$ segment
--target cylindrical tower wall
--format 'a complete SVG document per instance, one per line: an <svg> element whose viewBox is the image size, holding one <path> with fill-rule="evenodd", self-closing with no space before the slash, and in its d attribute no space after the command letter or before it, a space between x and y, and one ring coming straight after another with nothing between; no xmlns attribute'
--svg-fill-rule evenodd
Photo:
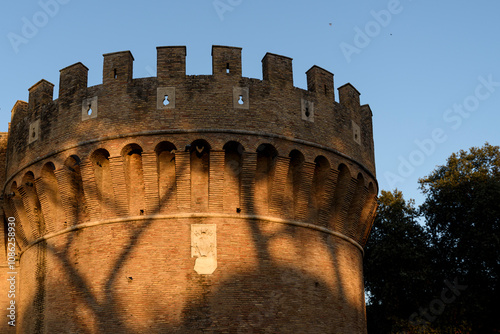
<svg viewBox="0 0 500 334"><path fill-rule="evenodd" d="M316 66L308 71L308 91L293 87L291 75L281 72L291 67L291 58L267 54L263 61L265 80L241 78L240 48L213 47L213 76L184 76L186 51L184 47L158 48L159 78L133 79L131 52L106 54L102 85L86 88L86 67L79 63L62 70L59 100L49 100L53 85L42 80L30 89L30 104L16 103L7 148L7 173L4 190L7 213L19 219L20 306L19 333L54 332L106 333L197 332L253 332L364 333L366 328L362 267L363 247L370 230L376 205L377 184L375 178L370 107L359 105L359 92L349 84L340 87L340 104L334 101L332 74Z"/></svg>

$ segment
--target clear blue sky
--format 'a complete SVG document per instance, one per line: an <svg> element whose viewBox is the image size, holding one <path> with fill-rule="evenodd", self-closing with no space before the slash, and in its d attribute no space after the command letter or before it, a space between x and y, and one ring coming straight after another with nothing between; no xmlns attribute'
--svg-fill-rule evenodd
<svg viewBox="0 0 500 334"><path fill-rule="evenodd" d="M380 189L390 190L397 186L409 198L415 198L418 205L423 198L418 189L417 178L427 175L438 165L443 164L451 153L488 142L493 145L500 145L500 19L500 1L431 0L321 1L208 0L175 1L149 1L43 0L39 1L9 1L0 13L0 131L6 131L15 100L27 100L29 87L43 78L55 84L55 93L57 97L60 69L77 62L83 62L89 69L89 86L102 83L102 53L130 50L135 57L134 77L155 76L156 46L187 45L187 74L211 74L211 44L243 47L243 76L261 78L261 59L267 51L293 57L295 86L306 89L306 72L313 64L334 72L336 88L350 81L360 92L362 104L370 104L373 112L377 171Z"/></svg>

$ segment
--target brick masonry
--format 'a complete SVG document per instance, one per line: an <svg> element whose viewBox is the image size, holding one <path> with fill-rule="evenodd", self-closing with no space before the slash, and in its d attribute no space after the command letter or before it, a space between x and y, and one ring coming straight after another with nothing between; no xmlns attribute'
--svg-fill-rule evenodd
<svg viewBox="0 0 500 334"><path fill-rule="evenodd" d="M17 219L17 254L18 258L17 333L366 333L362 264L364 247L373 223L378 187L375 177L374 148L370 107L360 105L359 92L349 83L338 88L339 102L335 101L333 74L315 65L307 73L307 91L293 86L292 58L268 53L262 58L263 80L242 77L241 47L212 46L213 75L186 75L186 47L158 47L157 77L133 79L133 56L129 51L104 54L103 84L87 88L87 68L79 62L60 71L59 99L53 100L53 84L43 79L29 89L29 101L14 104L9 132L0 134L0 179L4 185L0 215ZM210 274L199 274L194 268L196 257L192 257L191 244L215 250L217 268ZM192 244L192 224L216 224L216 243L204 236ZM6 291L6 247L1 247L0 289ZM6 320L7 293L0 294L0 315ZM15 333L3 319L0 333Z"/></svg>

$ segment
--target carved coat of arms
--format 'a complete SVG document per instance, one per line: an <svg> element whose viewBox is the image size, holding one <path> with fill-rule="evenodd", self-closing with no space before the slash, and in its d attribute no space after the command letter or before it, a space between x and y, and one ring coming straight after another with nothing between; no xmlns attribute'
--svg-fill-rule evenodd
<svg viewBox="0 0 500 334"><path fill-rule="evenodd" d="M191 256L196 258L194 269L198 274L212 274L217 267L217 255L216 232L216 224L191 224Z"/></svg>

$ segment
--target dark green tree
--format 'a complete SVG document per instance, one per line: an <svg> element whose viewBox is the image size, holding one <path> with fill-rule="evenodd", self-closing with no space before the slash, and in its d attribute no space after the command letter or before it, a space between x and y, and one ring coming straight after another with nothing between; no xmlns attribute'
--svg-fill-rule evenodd
<svg viewBox="0 0 500 334"><path fill-rule="evenodd" d="M432 258L429 247L429 238L425 230L418 222L418 211L414 206L414 200L405 201L401 191L396 190L392 192L382 191L378 199L379 205L376 218L365 251L364 267L365 287L368 298L367 305L368 333L392 333L410 329L409 316L414 312L418 310L419 306L429 302L429 296L431 269Z"/></svg>
<svg viewBox="0 0 500 334"><path fill-rule="evenodd" d="M471 148L468 152L462 151L452 155L444 166L439 166L428 176L419 181L426 198L420 210L426 220L425 229L417 221L417 212L411 200L407 202L399 191L380 193L378 216L366 248L365 263L365 284L368 297L367 312L369 333L500 333L499 281L500 269L500 148L487 144L481 148Z"/></svg>
<svg viewBox="0 0 500 334"><path fill-rule="evenodd" d="M425 203L420 207L430 232L436 267L440 272L436 274L451 281L456 280L463 286L467 286L457 299L446 306L445 312L437 318L436 322L443 326L466 322L471 326L474 333L487 333L500 331L500 288L499 284L500 266L500 147L487 144L480 148L473 147L467 152L463 150L450 156L445 165L437 167L430 175L419 180L420 186L426 196Z"/></svg>

